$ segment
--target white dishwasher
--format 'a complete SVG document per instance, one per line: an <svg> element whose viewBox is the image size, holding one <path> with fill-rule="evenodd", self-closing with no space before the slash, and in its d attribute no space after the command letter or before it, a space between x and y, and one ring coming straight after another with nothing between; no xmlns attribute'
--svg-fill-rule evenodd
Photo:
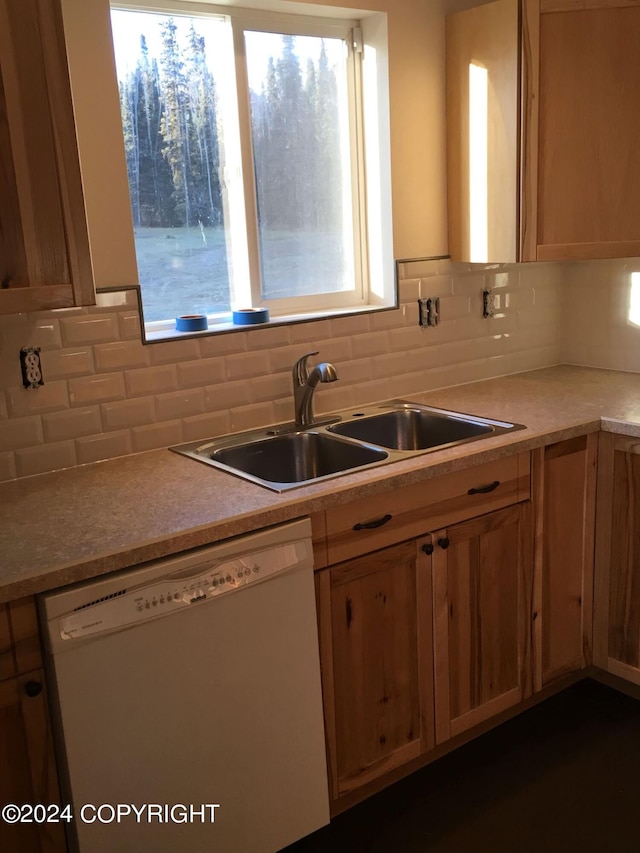
<svg viewBox="0 0 640 853"><path fill-rule="evenodd" d="M39 603L46 628L48 666L53 675L52 699L68 800L72 805L71 841L81 853L201 853L272 853L329 822L329 811L310 522L302 519L42 596Z"/></svg>

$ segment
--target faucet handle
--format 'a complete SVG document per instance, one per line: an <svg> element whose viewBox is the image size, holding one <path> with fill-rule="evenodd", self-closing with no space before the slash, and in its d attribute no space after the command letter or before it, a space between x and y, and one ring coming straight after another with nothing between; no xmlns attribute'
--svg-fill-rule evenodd
<svg viewBox="0 0 640 853"><path fill-rule="evenodd" d="M300 385L304 384L308 377L308 369L307 362L308 358L318 355L320 351L312 351L301 356L296 362L293 368L293 374L294 382Z"/></svg>

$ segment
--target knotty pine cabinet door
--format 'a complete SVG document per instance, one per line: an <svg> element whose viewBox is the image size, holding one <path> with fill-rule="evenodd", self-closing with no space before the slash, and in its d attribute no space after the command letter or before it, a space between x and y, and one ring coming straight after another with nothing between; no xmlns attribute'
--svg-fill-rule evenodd
<svg viewBox="0 0 640 853"><path fill-rule="evenodd" d="M44 687L44 672L37 670L0 682L0 752L2 771L0 775L0 804L52 805L60 802L48 709ZM0 820L0 849L14 853L64 853L67 849L63 822L9 824Z"/></svg>
<svg viewBox="0 0 640 853"><path fill-rule="evenodd" d="M598 475L596 543L595 613L594 620L594 662L598 667L640 685L640 438L617 435L603 432L600 436Z"/></svg>
<svg viewBox="0 0 640 853"><path fill-rule="evenodd" d="M447 135L449 250L454 261L493 263L631 257L640 256L640 159L636 156L640 122L640 64L637 60L640 25L640 0L498 0L446 16ZM486 122L482 124L469 107L486 101ZM471 96L470 66L480 70L479 89ZM487 196L481 205L473 200Z"/></svg>
<svg viewBox="0 0 640 853"><path fill-rule="evenodd" d="M553 444L533 452L533 488L536 511L535 533L536 539L536 600L534 604L534 686L537 691L555 679L584 668L592 663L593 584L594 560L596 484L598 433L593 433Z"/></svg>
<svg viewBox="0 0 640 853"><path fill-rule="evenodd" d="M434 549L432 557L433 579L435 710L436 742L441 743L525 699L532 691L532 653L531 626L533 583L533 551L530 501L440 530L432 535Z"/></svg>
<svg viewBox="0 0 640 853"><path fill-rule="evenodd" d="M430 560L418 546L420 540L411 540L334 566L316 573L322 672L331 792L333 800L356 789L419 756L433 746L432 639L430 575Z"/></svg>
<svg viewBox="0 0 640 853"><path fill-rule="evenodd" d="M0 314L93 304L95 300L93 277L60 4L60 0L0 0Z"/></svg>
<svg viewBox="0 0 640 853"><path fill-rule="evenodd" d="M59 804L60 800L41 653L41 646L35 600L30 597L0 605L0 804ZM64 823L39 823L9 824L0 820L0 850L12 853L64 853L66 849Z"/></svg>
<svg viewBox="0 0 640 853"><path fill-rule="evenodd" d="M525 237L526 251L524 260L568 260L638 256L640 252L640 162L637 151L640 128L640 66L637 49L640 38L640 4L635 0L590 0L584 4L567 0L524 0L524 29L532 61L523 113L525 125L524 139L528 149L523 166L525 177L528 169L535 192L524 193L525 220L530 231Z"/></svg>

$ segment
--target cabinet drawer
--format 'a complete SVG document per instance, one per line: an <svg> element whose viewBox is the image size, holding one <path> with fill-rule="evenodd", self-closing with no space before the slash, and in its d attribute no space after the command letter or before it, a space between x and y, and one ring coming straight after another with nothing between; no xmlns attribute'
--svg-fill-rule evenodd
<svg viewBox="0 0 640 853"><path fill-rule="evenodd" d="M528 499L530 495L530 453L522 453L474 466L453 473L327 510L326 517L328 564L333 564L428 532L461 521Z"/></svg>

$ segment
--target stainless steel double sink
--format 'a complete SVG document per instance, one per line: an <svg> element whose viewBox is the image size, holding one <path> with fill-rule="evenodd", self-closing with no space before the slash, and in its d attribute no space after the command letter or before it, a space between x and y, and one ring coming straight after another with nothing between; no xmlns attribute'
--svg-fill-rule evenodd
<svg viewBox="0 0 640 853"><path fill-rule="evenodd" d="M523 425L503 422L398 400L387 403L350 410L304 428L289 424L175 446L169 449L279 492L325 480L345 473L364 470L441 449L521 429Z"/></svg>

